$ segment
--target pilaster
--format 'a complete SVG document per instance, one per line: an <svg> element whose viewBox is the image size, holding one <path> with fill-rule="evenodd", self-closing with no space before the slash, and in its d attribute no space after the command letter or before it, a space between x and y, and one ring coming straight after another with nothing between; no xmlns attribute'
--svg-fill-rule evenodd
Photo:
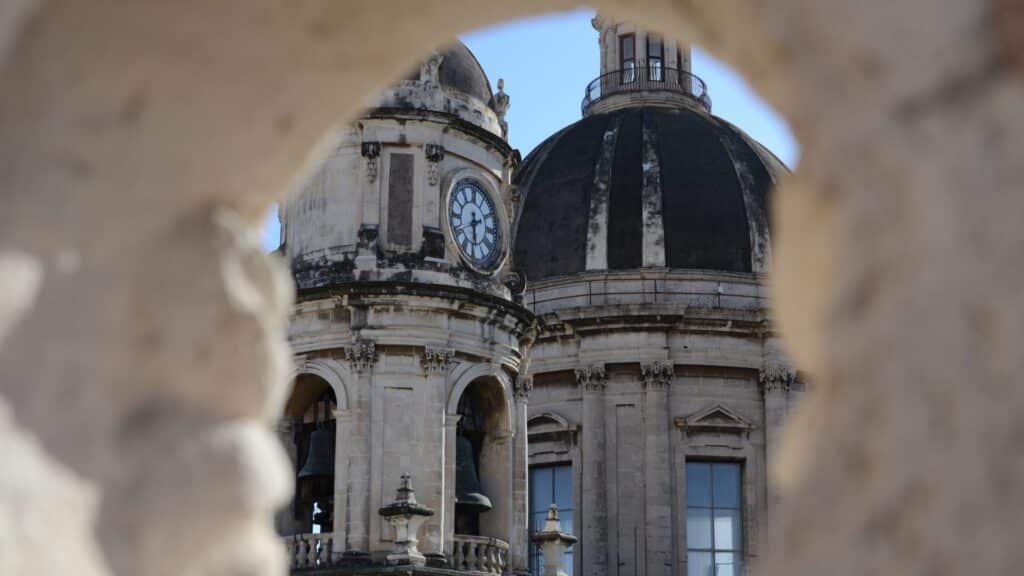
<svg viewBox="0 0 1024 576"><path fill-rule="evenodd" d="M672 563L672 511L669 439L670 432L669 393L671 381L674 374L674 366L666 361L641 365L641 379L644 390L644 419L645 437L644 444L645 536L644 540L647 576L671 575Z"/></svg>
<svg viewBox="0 0 1024 576"><path fill-rule="evenodd" d="M579 512L581 541L577 549L581 556L582 573L591 576L605 576L607 572L607 511L608 501L606 489L605 450L604 393L607 382L607 374L603 365L593 365L575 369L575 374L583 396L581 447L582 473L582 487L581 508Z"/></svg>
<svg viewBox="0 0 1024 576"><path fill-rule="evenodd" d="M529 477L527 437L528 397L533 388L532 376L523 376L516 379L514 388L515 410L514 434L512 454L513 460L512 513L513 528L512 533L513 537L510 543L510 563L512 572L528 573L529 569L527 536L529 531L528 488Z"/></svg>
<svg viewBox="0 0 1024 576"><path fill-rule="evenodd" d="M774 518L778 511L779 492L778 487L770 472L781 441L782 431L787 411L788 393L796 378L795 370L786 365L777 363L767 365L759 372L759 382L764 398L764 413L766 450L767 486L768 500L767 504L769 517L773 518L773 523L778 520Z"/></svg>

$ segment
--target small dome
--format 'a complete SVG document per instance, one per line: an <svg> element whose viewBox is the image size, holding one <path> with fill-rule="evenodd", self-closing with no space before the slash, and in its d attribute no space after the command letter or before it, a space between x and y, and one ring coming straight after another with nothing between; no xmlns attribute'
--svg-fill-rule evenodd
<svg viewBox="0 0 1024 576"><path fill-rule="evenodd" d="M438 79L442 87L452 89L474 97L490 107L493 103L493 95L487 75L472 52L460 41L457 41L440 52L443 58L438 69ZM420 76L419 68L408 73L407 80L418 80Z"/></svg>
<svg viewBox="0 0 1024 576"><path fill-rule="evenodd" d="M785 168L772 154L726 121L692 108L632 107L589 116L546 139L524 160L515 177L522 199L514 243L514 265L531 281L583 272L590 261L602 263L597 269L634 269L650 266L740 272L764 271L768 257L768 219L770 188Z"/></svg>

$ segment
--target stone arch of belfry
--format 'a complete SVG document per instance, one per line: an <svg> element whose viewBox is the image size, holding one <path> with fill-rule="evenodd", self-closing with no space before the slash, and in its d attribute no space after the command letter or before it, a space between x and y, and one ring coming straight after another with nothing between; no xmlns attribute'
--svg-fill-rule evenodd
<svg viewBox="0 0 1024 576"><path fill-rule="evenodd" d="M271 510L289 493L285 461L265 423L287 378L285 316L292 292L281 268L261 253L251 230L273 200L296 186L331 143L327 128L349 117L429 48L464 30L573 6L564 0L444 0L359 2L239 0L210 3L16 0L0 8L0 395L0 446L11 465L0 471L0 525L6 544L0 572L106 574L281 573L283 553L270 528ZM1020 4L1005 0L951 2L806 0L694 2L595 0L596 9L698 42L739 69L790 121L803 145L802 165L777 196L773 284L780 326L796 361L815 375L817 387L792 425L781 472L791 489L765 573L809 575L828 565L831 574L1010 574L1021 566L1024 400L1018 384L1024 365L1024 289L1021 167L1024 133Z"/></svg>

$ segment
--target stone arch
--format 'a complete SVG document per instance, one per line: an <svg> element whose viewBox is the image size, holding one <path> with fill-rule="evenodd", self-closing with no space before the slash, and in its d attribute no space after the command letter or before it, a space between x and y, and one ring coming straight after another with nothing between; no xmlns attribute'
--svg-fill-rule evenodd
<svg viewBox="0 0 1024 576"><path fill-rule="evenodd" d="M352 377L351 371L342 363L333 359L309 359L296 363L289 375L289 387L286 396L290 395L296 379L303 374L312 374L318 376L328 383L334 391L337 402L337 410L346 412L349 408L349 398L346 380L351 381Z"/></svg>
<svg viewBox="0 0 1024 576"><path fill-rule="evenodd" d="M462 364L453 371L451 379L453 383L449 392L446 408L446 415L453 417L457 415L458 403L466 389L477 380L483 378L493 378L501 387L504 405L504 413L509 416L502 424L504 432L511 434L513 430L514 398L511 378L500 368L487 364Z"/></svg>

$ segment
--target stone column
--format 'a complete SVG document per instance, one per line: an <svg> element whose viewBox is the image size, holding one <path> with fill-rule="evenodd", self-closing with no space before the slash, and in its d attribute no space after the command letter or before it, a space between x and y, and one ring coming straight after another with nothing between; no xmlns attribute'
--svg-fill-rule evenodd
<svg viewBox="0 0 1024 576"><path fill-rule="evenodd" d="M335 467L333 514L334 536L332 543L332 558L337 559L346 549L348 526L350 477L349 476L349 465L350 459L349 448L352 444L352 414L351 410L334 410L336 436L335 441Z"/></svg>
<svg viewBox="0 0 1024 576"><path fill-rule="evenodd" d="M346 355L351 370L357 375L355 389L362 402L360 407L354 411L354 421L350 424L351 442L349 449L350 458L348 495L349 507L347 512L348 528L344 554L348 559L359 560L366 558L369 552L370 502L370 489L371 485L370 462L372 445L370 430L370 420L372 377L372 368L378 358L375 343L370 340L356 340L351 347L346 348Z"/></svg>
<svg viewBox="0 0 1024 576"><path fill-rule="evenodd" d="M581 507L578 516L583 522L576 522L582 539L578 550L581 555L582 573L591 576L605 576L607 572L607 507L605 459L604 390L608 379L603 364L576 369L575 374L583 395L581 455L582 466Z"/></svg>
<svg viewBox="0 0 1024 576"><path fill-rule="evenodd" d="M420 485L420 493L425 495L424 500L441 513L437 516L426 521L422 537L422 550L428 558L442 558L445 552L444 524L447 517L445 503L445 427L444 414L448 387L447 376L453 363L454 350L448 348L424 347L421 362L427 382L427 389L424 395L428 400L424 434L429 440L426 445L434 447L434 452L425 468L417 473L421 476Z"/></svg>
<svg viewBox="0 0 1024 576"><path fill-rule="evenodd" d="M795 378L795 372L787 366L780 364L772 364L765 367L760 371L759 378L761 388L764 398L764 411L766 455L767 501L769 523L776 526L778 521L776 517L780 512L778 504L780 496L779 489L770 472L773 462L777 455L781 441L783 425L787 410L787 398L788 392Z"/></svg>
<svg viewBox="0 0 1024 576"><path fill-rule="evenodd" d="M672 509L669 441L670 425L668 390L674 371L674 366L666 361L641 365L641 376L644 389L644 475L646 482L644 489L646 532L645 544L646 576L669 576L672 572Z"/></svg>
<svg viewBox="0 0 1024 576"><path fill-rule="evenodd" d="M453 547L455 500L456 496L455 475L456 460L455 456L457 432L457 426L461 416L457 414L451 414L446 412L444 426L444 482L442 506L443 510L443 548L446 554L452 553Z"/></svg>
<svg viewBox="0 0 1024 576"><path fill-rule="evenodd" d="M528 396L533 386L532 377L521 377L516 381L515 400L513 453L512 520L512 538L510 542L510 565L513 572L527 573L529 569L528 560L528 546L527 535L529 531L528 489L529 477L527 439Z"/></svg>

